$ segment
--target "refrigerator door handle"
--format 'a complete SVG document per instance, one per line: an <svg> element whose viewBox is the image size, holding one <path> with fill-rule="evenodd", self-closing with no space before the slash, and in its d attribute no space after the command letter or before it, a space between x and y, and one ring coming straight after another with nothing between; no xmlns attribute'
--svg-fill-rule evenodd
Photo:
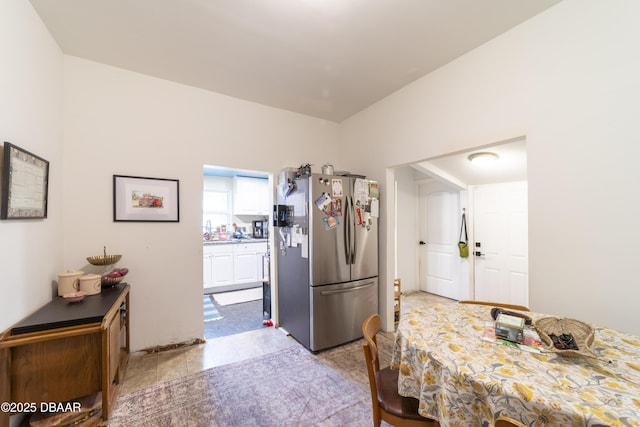
<svg viewBox="0 0 640 427"><path fill-rule="evenodd" d="M356 225L356 217L355 206L351 197L349 197L350 201L350 218L351 220L348 227L352 230L351 233L352 238L350 239L351 251L351 264L355 264L356 256L356 234L357 234L355 229Z"/></svg>
<svg viewBox="0 0 640 427"><path fill-rule="evenodd" d="M344 238L345 254L346 264L351 264L351 246L350 242L351 238L351 231L349 225L350 220L349 199L348 197L345 197L345 204L346 204L344 212Z"/></svg>
<svg viewBox="0 0 640 427"><path fill-rule="evenodd" d="M321 291L320 295L324 296L334 294L346 293L359 290L370 287L375 285L375 282L371 282L351 288L337 290L325 291Z"/></svg>

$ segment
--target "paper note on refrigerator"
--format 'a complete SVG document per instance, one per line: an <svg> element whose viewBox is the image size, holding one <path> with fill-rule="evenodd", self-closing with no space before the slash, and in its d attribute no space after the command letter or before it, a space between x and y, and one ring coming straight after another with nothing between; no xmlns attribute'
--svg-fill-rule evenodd
<svg viewBox="0 0 640 427"><path fill-rule="evenodd" d="M356 206L363 206L367 203L369 196L369 186L368 181L363 179L357 178L354 184L354 190L353 194L354 202Z"/></svg>
<svg viewBox="0 0 640 427"><path fill-rule="evenodd" d="M379 200L377 199L372 199L371 202L371 216L375 218L379 217Z"/></svg>
<svg viewBox="0 0 640 427"><path fill-rule="evenodd" d="M378 183L374 181L371 181L369 184L369 196L372 198L379 198L379 192Z"/></svg>
<svg viewBox="0 0 640 427"><path fill-rule="evenodd" d="M286 200L288 204L293 206L294 216L303 216L307 215L307 211L306 204L305 194L301 192L295 193L288 196Z"/></svg>
<svg viewBox="0 0 640 427"><path fill-rule="evenodd" d="M332 193L333 197L342 197L343 195L343 188L342 179L332 179Z"/></svg>
<svg viewBox="0 0 640 427"><path fill-rule="evenodd" d="M303 237L302 230L299 225L295 225L292 229L291 247L292 246L296 246L303 243Z"/></svg>
<svg viewBox="0 0 640 427"><path fill-rule="evenodd" d="M309 235L305 234L302 236L302 240L301 253L302 258L308 258L309 256L309 250L308 252L309 246L308 236Z"/></svg>

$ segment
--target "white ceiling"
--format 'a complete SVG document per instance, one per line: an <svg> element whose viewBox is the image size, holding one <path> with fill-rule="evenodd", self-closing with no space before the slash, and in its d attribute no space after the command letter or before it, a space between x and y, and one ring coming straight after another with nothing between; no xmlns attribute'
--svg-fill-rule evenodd
<svg viewBox="0 0 640 427"><path fill-rule="evenodd" d="M514 140L472 150L448 155L416 163L411 165L418 173L417 178L423 176L429 178L436 178L455 187L462 188L472 185L482 185L521 181L527 181L527 160L526 141L523 137ZM498 155L498 160L490 167L482 168L469 163L468 155L478 152L490 152Z"/></svg>
<svg viewBox="0 0 640 427"><path fill-rule="evenodd" d="M46 0L30 0L64 53L251 101L332 121L340 122L420 77L464 54L555 4L561 0Z"/></svg>

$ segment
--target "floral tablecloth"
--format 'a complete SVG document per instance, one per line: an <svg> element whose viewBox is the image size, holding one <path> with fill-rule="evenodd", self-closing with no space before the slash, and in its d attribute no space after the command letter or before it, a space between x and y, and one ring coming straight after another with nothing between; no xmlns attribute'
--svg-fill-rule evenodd
<svg viewBox="0 0 640 427"><path fill-rule="evenodd" d="M597 326L592 350L604 360L582 357L572 358L549 353L533 353L482 339L485 323L491 322L490 307L479 305L457 304L431 304L427 306L413 309L403 316L398 326L391 365L400 369L399 390L400 395L416 397L420 400L419 412L424 416L439 420L442 427L464 427L492 426L499 415L504 414L514 417L528 426L640 426L640 337ZM545 316L534 313L527 313L535 319Z"/></svg>

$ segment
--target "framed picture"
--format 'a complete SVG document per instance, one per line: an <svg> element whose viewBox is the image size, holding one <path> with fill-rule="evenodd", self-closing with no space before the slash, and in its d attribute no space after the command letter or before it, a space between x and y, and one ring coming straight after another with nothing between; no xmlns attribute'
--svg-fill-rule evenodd
<svg viewBox="0 0 640 427"><path fill-rule="evenodd" d="M0 215L0 219L34 219L47 217L49 162L35 155L8 142L5 142L3 155L2 186L2 197Z"/></svg>
<svg viewBox="0 0 640 427"><path fill-rule="evenodd" d="M174 179L168 179L113 175L114 221L145 222L179 222L179 181Z"/></svg>

